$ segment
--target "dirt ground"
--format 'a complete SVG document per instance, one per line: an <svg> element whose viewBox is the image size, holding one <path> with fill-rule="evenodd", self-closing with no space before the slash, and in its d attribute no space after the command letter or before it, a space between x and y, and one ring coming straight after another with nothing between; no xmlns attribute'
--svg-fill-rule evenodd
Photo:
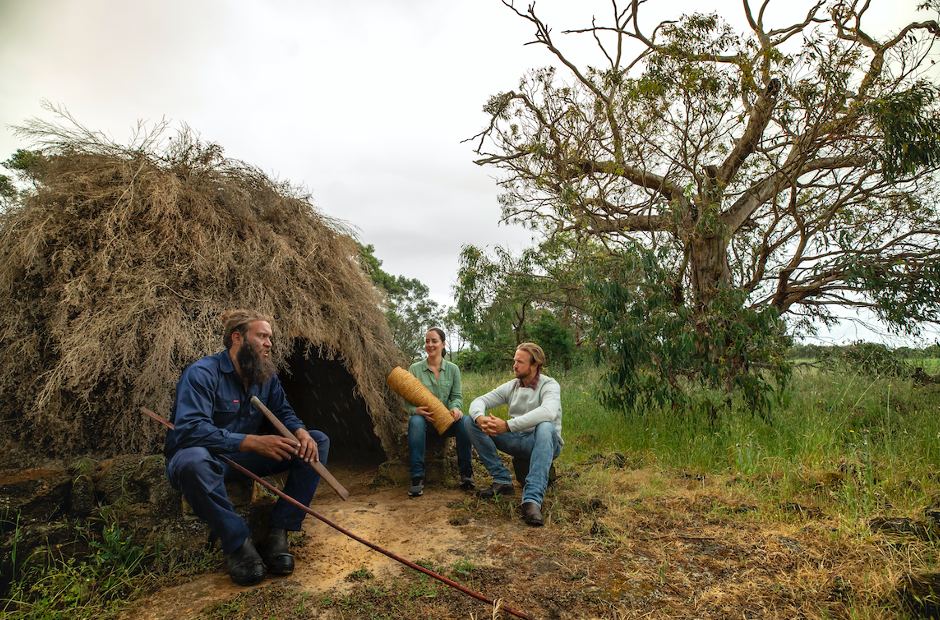
<svg viewBox="0 0 940 620"><path fill-rule="evenodd" d="M731 483L685 474L666 474L626 469L610 462L562 470L543 507L547 520L545 528L527 527L518 516L519 486L514 501L482 501L452 485L428 485L422 498L408 498L405 487L372 487L374 471L357 471L352 467L330 468L351 493L346 503L323 485L310 507L349 531L408 560L428 567L503 606L499 611L375 551L310 516L292 546L298 563L293 576L273 577L250 589L232 585L222 562L215 572L154 593L123 616L123 620L289 618L511 618L505 607L532 618L848 618L860 607L872 612L866 618L897 617L889 596L890 579L872 579L881 562L890 562L891 547L837 535L842 524L807 506L772 511L743 502ZM586 483L589 477L603 476L607 487ZM617 496L603 494L603 488L617 488Z"/></svg>

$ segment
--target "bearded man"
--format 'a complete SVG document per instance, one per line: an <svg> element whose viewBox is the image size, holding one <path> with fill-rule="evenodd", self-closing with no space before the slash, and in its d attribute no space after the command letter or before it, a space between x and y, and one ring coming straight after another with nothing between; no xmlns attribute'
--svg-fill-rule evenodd
<svg viewBox="0 0 940 620"><path fill-rule="evenodd" d="M542 526L544 522L540 508L550 479L553 460L558 457L564 444L561 437L562 411L560 386L557 381L541 373L546 358L541 346L527 341L518 346L513 359L514 379L473 400L463 422L480 459L493 478L492 485L477 492L477 497L514 496L515 490L511 473L501 460L499 451L531 462L524 481L521 511L525 523L532 526ZM485 412L502 405L508 405L508 422Z"/></svg>
<svg viewBox="0 0 940 620"><path fill-rule="evenodd" d="M214 535L218 536L228 560L228 573L236 585L251 585L262 581L266 574L291 574L295 564L288 547L287 531L300 531L305 512L280 498L269 519L269 526L256 550L246 521L235 512L226 492L225 482L243 475L217 457L223 455L259 476L267 476L289 470L284 492L304 505L309 505L321 477L309 464L315 461L327 462L329 438L319 431L308 431L292 409L276 376L272 357L272 329L268 318L252 310L235 310L222 313L225 351L198 360L184 371L178 384L172 416L175 428L167 434L164 453L167 460L166 473L171 486L181 491L196 515L207 521ZM257 434L264 415L250 403L256 395L294 435L297 441L273 434Z"/></svg>

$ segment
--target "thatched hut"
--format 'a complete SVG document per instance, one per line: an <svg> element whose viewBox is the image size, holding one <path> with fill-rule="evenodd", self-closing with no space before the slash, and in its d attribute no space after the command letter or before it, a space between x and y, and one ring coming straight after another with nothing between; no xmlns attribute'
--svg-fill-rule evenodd
<svg viewBox="0 0 940 620"><path fill-rule="evenodd" d="M201 143L185 125L173 138L164 138L166 123L139 135L130 146L121 146L79 124L61 110L63 124L33 121L18 130L30 138L40 154L20 170L32 185L25 198L0 215L0 312L3 317L0 347L0 414L7 436L41 456L64 458L156 451L162 448L164 430L138 412L141 405L168 415L181 371L199 357L222 350L220 312L230 308L250 306L274 318L278 373L296 410L308 425L332 436L334 454L368 451L378 459L401 453L405 418L400 399L384 385L392 367L403 363L388 331L379 296L360 266L358 251L348 228L317 211L304 191L271 179L253 166L224 158L218 145Z"/></svg>

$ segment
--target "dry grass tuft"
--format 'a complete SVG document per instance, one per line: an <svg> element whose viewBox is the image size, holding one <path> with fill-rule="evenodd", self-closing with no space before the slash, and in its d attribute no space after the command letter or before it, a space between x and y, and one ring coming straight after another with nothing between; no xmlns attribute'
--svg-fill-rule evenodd
<svg viewBox="0 0 940 620"><path fill-rule="evenodd" d="M274 317L279 367L297 345L312 347L312 354L327 358L340 356L354 379L386 447L393 442L390 418L398 403L385 386L385 376L400 361L379 306L379 297L358 264L358 253L349 228L317 211L307 194L240 161L224 158L219 145L202 143L187 126L166 138L166 122L138 132L130 146L121 146L75 121L64 109L51 108L60 122L31 121L16 131L34 142L44 155L28 174L36 190L20 205L0 215L0 311L5 318L0 335L0 386L5 430L47 454L66 457L86 453L114 454L159 449L163 431L137 413L140 405L168 413L180 372L199 357L222 349L219 313L234 307L250 307Z"/></svg>

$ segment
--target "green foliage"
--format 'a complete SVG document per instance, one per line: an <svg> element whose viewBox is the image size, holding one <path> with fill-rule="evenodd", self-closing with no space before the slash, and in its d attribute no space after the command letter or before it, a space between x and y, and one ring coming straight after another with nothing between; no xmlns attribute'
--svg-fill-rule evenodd
<svg viewBox="0 0 940 620"><path fill-rule="evenodd" d="M40 177L46 160L40 151L32 151L24 149L18 149L9 159L2 161L0 165L14 173L22 181L31 181L35 184ZM14 178L0 173L0 208L6 208L13 205L20 193L16 185Z"/></svg>
<svg viewBox="0 0 940 620"><path fill-rule="evenodd" d="M477 370L502 369L520 342L534 341L546 350L549 365L568 368L577 357L581 342L578 336L586 331L587 315L583 310L584 302L583 276L580 267L581 257L587 250L570 237L556 236L516 255L501 247L494 248L492 257L476 246L464 246L461 251L457 285L455 289L457 300L455 318L463 335L469 340L472 350L464 358Z"/></svg>
<svg viewBox="0 0 940 620"><path fill-rule="evenodd" d="M17 191L10 177L0 174L0 199L5 201L10 200L17 195Z"/></svg>
<svg viewBox="0 0 940 620"><path fill-rule="evenodd" d="M603 404L614 409L633 411L652 406L676 410L698 408L714 416L716 402L711 390L739 393L746 408L765 416L770 410L772 394L783 388L790 373L790 365L783 355L790 343L773 308L757 309L745 307L742 291L725 290L716 295L706 308L698 311L677 301L675 288L669 286L670 276L664 269L663 257L653 252L638 249L608 259L595 267L587 286L591 295L598 355L606 360L605 389L598 395Z"/></svg>
<svg viewBox="0 0 940 620"><path fill-rule="evenodd" d="M857 342L850 346L829 348L819 359L824 366L833 370L839 369L862 374L869 377L910 377L913 370L912 366L896 351L889 349L886 345L878 343Z"/></svg>
<svg viewBox="0 0 940 620"><path fill-rule="evenodd" d="M147 584L141 577L149 564L160 561L163 551L161 546L148 552L132 544L129 536L125 537L121 528L114 523L105 526L99 538L91 537L89 544L91 551L86 558L56 556L51 552L44 563L35 564L12 585L9 599L4 603L4 617L13 620L55 620L79 617L98 617L122 607L124 603L143 592Z"/></svg>
<svg viewBox="0 0 940 620"><path fill-rule="evenodd" d="M564 327L553 313L546 311L539 311L536 320L530 331L531 340L539 344L547 356L547 365L559 369L570 369L576 353L576 344L570 331Z"/></svg>
<svg viewBox="0 0 940 620"><path fill-rule="evenodd" d="M748 480L791 480L804 483L808 471L823 470L862 474L850 483L855 497L892 493L889 499L897 510L919 511L932 500L928 489L936 487L935 472L940 466L940 418L935 414L940 403L940 387L919 387L908 379L869 376L840 369L797 368L781 396L772 422L736 408L720 408L713 412L692 408L677 416L672 409L654 405L636 408L630 417L603 406L596 397L598 386L604 384L605 367L579 366L561 380L565 446L558 465L592 459L599 451L605 455L620 454L635 468L674 469L749 475ZM465 401L473 399L506 379L502 376L464 372ZM924 490L919 499L910 497L911 480L919 481ZM769 499L778 504L786 490L777 487ZM855 509L855 505L847 502L844 507Z"/></svg>
<svg viewBox="0 0 940 620"><path fill-rule="evenodd" d="M872 311L887 324L892 331L916 335L920 333L920 325L925 322L936 323L940 320L940 262L916 256L887 263L866 257L854 262L846 281L864 292L873 300Z"/></svg>
<svg viewBox="0 0 940 620"><path fill-rule="evenodd" d="M386 316L395 343L406 357L413 360L423 349L424 336L429 328L442 326L444 319L444 310L434 301L429 298L429 288L417 279L409 279L402 276L392 276L381 269L382 261L374 257L374 245L363 246L357 242L360 253L360 263L375 285L385 292Z"/></svg>
<svg viewBox="0 0 940 620"><path fill-rule="evenodd" d="M40 172L46 160L45 156L40 151L36 150L18 149L10 158L0 163L3 167L16 172L28 178L35 178Z"/></svg>
<svg viewBox="0 0 940 620"><path fill-rule="evenodd" d="M748 12L724 16L697 12L641 27L650 3L631 3L618 12L598 14L590 26L567 31L549 28L537 15L535 5L512 11L537 29L535 42L554 56L555 66L528 71L515 90L491 97L484 108L489 121L475 137L477 163L500 171L502 221L522 224L578 250L579 261L586 265L619 260L620 252L651 252L657 273L622 282L612 275L637 276L622 269L597 272L593 316L606 322L596 344L602 355L628 360L612 367L606 401L616 407L669 402L685 406L691 386L740 390L747 407L766 412L774 384L786 378L784 320L795 334L811 334L821 324L838 323L837 306L871 308L891 329L915 335L923 322L940 322L940 216L935 204L940 193L940 91L930 78L932 49L940 32L935 18L912 23L878 41L863 35L874 14L867 7L815 4L796 19L778 15L773 26ZM575 38L594 39L596 55L580 68L565 43ZM500 295L479 296L489 303ZM584 47L571 47L583 59ZM937 10L935 0L921 7Z"/></svg>
<svg viewBox="0 0 940 620"><path fill-rule="evenodd" d="M360 263L363 269L370 277L374 285L388 293L399 293L401 292L396 283L396 278L381 269L382 261L375 257L374 252L375 248L372 244L366 245L356 242L359 252Z"/></svg>
<svg viewBox="0 0 940 620"><path fill-rule="evenodd" d="M443 323L443 312L439 305L428 297L430 289L417 279L408 279L400 276L395 280L400 293L389 293L387 297L388 309L386 313L391 331L395 342L403 353L413 359L423 350L424 337L428 329Z"/></svg>
<svg viewBox="0 0 940 620"><path fill-rule="evenodd" d="M923 81L918 81L906 90L893 93L881 100L872 103L873 115L883 134L880 157L885 176L892 181L914 173L921 169L936 167L940 162L940 113L937 108L939 89L936 85Z"/></svg>

